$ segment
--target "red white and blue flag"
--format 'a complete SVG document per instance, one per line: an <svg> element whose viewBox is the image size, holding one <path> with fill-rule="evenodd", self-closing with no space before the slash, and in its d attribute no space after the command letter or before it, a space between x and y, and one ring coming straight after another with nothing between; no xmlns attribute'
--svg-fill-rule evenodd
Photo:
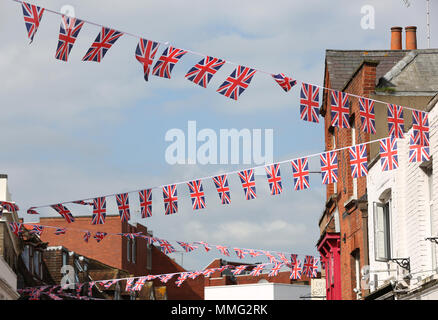
<svg viewBox="0 0 438 320"><path fill-rule="evenodd" d="M249 85L257 70L242 66L239 65L231 74L222 84L216 91L221 94L232 99L237 100L238 98L245 90Z"/></svg>
<svg viewBox="0 0 438 320"><path fill-rule="evenodd" d="M261 255L263 254L259 251L252 249L248 249L248 254L252 257L256 257Z"/></svg>
<svg viewBox="0 0 438 320"><path fill-rule="evenodd" d="M310 187L309 178L309 171L308 158L299 158L301 159L296 159L291 161L293 172L294 186L294 190L298 191L299 190L307 189Z"/></svg>
<svg viewBox="0 0 438 320"><path fill-rule="evenodd" d="M161 251L166 254L169 254L176 251L174 248L167 240L159 239L158 241L160 245Z"/></svg>
<svg viewBox="0 0 438 320"><path fill-rule="evenodd" d="M141 291L146 281L146 277L140 277L132 288L132 291Z"/></svg>
<svg viewBox="0 0 438 320"><path fill-rule="evenodd" d="M215 185L218 192L218 194L222 204L229 204L230 202L230 189L228 184L227 175L222 175L214 177L213 176L213 181Z"/></svg>
<svg viewBox="0 0 438 320"><path fill-rule="evenodd" d="M107 52L112 46L112 45L124 34L120 32L109 28L102 27L101 32L97 36L94 42L89 49L85 55L82 60L84 61L88 61L101 62Z"/></svg>
<svg viewBox="0 0 438 320"><path fill-rule="evenodd" d="M318 274L318 267L319 259L315 257L314 256L313 263L312 274L312 278L316 278Z"/></svg>
<svg viewBox="0 0 438 320"><path fill-rule="evenodd" d="M312 256L306 256L304 260L303 267L303 271L304 275L305 275L310 278L312 277L314 264L314 257Z"/></svg>
<svg viewBox="0 0 438 320"><path fill-rule="evenodd" d="M194 271L190 273L189 278L194 280L195 279L200 275L203 273L200 271Z"/></svg>
<svg viewBox="0 0 438 320"><path fill-rule="evenodd" d="M306 83L302 83L300 94L300 116L301 120L317 123L319 123L319 117L318 119L319 109L319 87Z"/></svg>
<svg viewBox="0 0 438 320"><path fill-rule="evenodd" d="M86 205L93 206L93 202L87 202L83 200L79 200L71 202L75 204Z"/></svg>
<svg viewBox="0 0 438 320"><path fill-rule="evenodd" d="M422 145L417 142L415 142L413 137L411 134L410 138L409 149L409 162L412 163L418 162L429 161L430 159L430 148L427 146Z"/></svg>
<svg viewBox="0 0 438 320"><path fill-rule="evenodd" d="M203 245L206 252L210 251L211 249L211 248L208 243L202 241L199 241L195 242L195 243Z"/></svg>
<svg viewBox="0 0 438 320"><path fill-rule="evenodd" d="M234 250L237 256L241 259L243 259L247 253L246 250L239 248L234 248Z"/></svg>
<svg viewBox="0 0 438 320"><path fill-rule="evenodd" d="M117 194L116 196L116 200L120 217L122 222L128 222L130 219L130 215L129 200L128 193L123 193L121 194Z"/></svg>
<svg viewBox="0 0 438 320"><path fill-rule="evenodd" d="M180 274L175 282L175 284L178 286L176 287L180 287L187 278L189 277L190 273L191 272L184 272Z"/></svg>
<svg viewBox="0 0 438 320"><path fill-rule="evenodd" d="M403 112L403 108L404 107L393 104L387 104L387 113L388 115L387 119L388 121L389 135L393 137L399 138L403 138L404 134L404 123Z"/></svg>
<svg viewBox="0 0 438 320"><path fill-rule="evenodd" d="M27 214L40 214L34 209L36 208L32 207L27 210Z"/></svg>
<svg viewBox="0 0 438 320"><path fill-rule="evenodd" d="M189 70L185 76L187 79L205 88L206 88L209 82L215 73L225 64L225 60L220 59L207 56L196 64Z"/></svg>
<svg viewBox="0 0 438 320"><path fill-rule="evenodd" d="M68 61L68 57L84 23L85 22L75 18L62 15L57 49L55 55L56 59L64 61Z"/></svg>
<svg viewBox="0 0 438 320"><path fill-rule="evenodd" d="M268 258L270 263L276 263L278 262L277 258L268 251L263 251L263 254Z"/></svg>
<svg viewBox="0 0 438 320"><path fill-rule="evenodd" d="M87 231L86 231L83 236L83 240L88 243L89 239L91 238L91 232Z"/></svg>
<svg viewBox="0 0 438 320"><path fill-rule="evenodd" d="M57 228L54 234L57 235L61 235L66 233L66 229L64 228Z"/></svg>
<svg viewBox="0 0 438 320"><path fill-rule="evenodd" d="M397 143L396 138L392 137L391 138L387 138L380 140L380 153L382 170L385 171L393 170L398 168L398 164Z"/></svg>
<svg viewBox="0 0 438 320"><path fill-rule="evenodd" d="M135 280L135 278L129 278L128 280L127 278L125 290L127 292L132 291L132 287Z"/></svg>
<svg viewBox="0 0 438 320"><path fill-rule="evenodd" d="M429 113L416 110L412 111L413 122L412 126L414 139L419 145L424 146L429 146L430 142L429 141L429 127L428 114Z"/></svg>
<svg viewBox="0 0 438 320"><path fill-rule="evenodd" d="M271 195L277 195L281 193L282 191L282 187L280 169L280 164L272 164L274 165L269 165L265 167L266 175L267 173L267 178L271 193Z"/></svg>
<svg viewBox="0 0 438 320"><path fill-rule="evenodd" d="M238 172L244 191L246 200L256 199L256 188L255 184L254 171L253 169L248 169L250 170L246 170Z"/></svg>
<svg viewBox="0 0 438 320"><path fill-rule="evenodd" d="M349 119L349 107L348 94L343 92L337 91L331 91L331 126L342 128L350 128Z"/></svg>
<svg viewBox="0 0 438 320"><path fill-rule="evenodd" d="M149 40L141 38L138 44L135 52L135 56L138 61L143 65L144 75L145 82L149 80L148 79L151 67L155 56L159 46L159 43Z"/></svg>
<svg viewBox="0 0 438 320"><path fill-rule="evenodd" d="M32 229L28 232L31 234L35 234L39 236L42 234L44 227L40 225L32 225Z"/></svg>
<svg viewBox="0 0 438 320"><path fill-rule="evenodd" d="M206 277L210 277L216 270L217 269L211 268L209 269L204 269L206 270L202 271L202 274Z"/></svg>
<svg viewBox="0 0 438 320"><path fill-rule="evenodd" d="M205 193L204 193L202 184L201 180L193 180L195 181L188 182L187 185L188 185L192 203L192 206L193 210L204 209L206 205L205 202Z"/></svg>
<svg viewBox="0 0 438 320"><path fill-rule="evenodd" d="M272 76L274 79L280 86L286 92L290 91L292 87L296 85L297 81L292 78L287 76L283 73L278 73L280 74L272 74Z"/></svg>
<svg viewBox="0 0 438 320"><path fill-rule="evenodd" d="M375 134L376 132L375 123L374 102L374 101L369 99L363 98L359 98L360 115L361 123L361 130L367 133L371 134Z"/></svg>
<svg viewBox="0 0 438 320"><path fill-rule="evenodd" d="M334 151L330 151L320 155L321 170L322 178L322 183L325 184L329 184L337 182L338 179L337 174L338 169L337 160L337 153Z"/></svg>
<svg viewBox="0 0 438 320"><path fill-rule="evenodd" d="M105 223L106 213L106 198L104 197L98 197L93 199L93 213L92 220L91 224L103 224Z"/></svg>
<svg viewBox="0 0 438 320"><path fill-rule="evenodd" d="M153 75L161 77L171 79L171 73L175 65L187 52L187 51L170 46L166 48L161 57L157 61L153 69Z"/></svg>
<svg viewBox="0 0 438 320"><path fill-rule="evenodd" d="M184 242L176 241L186 252L190 252L196 249L197 247L192 245L192 244Z"/></svg>
<svg viewBox="0 0 438 320"><path fill-rule="evenodd" d="M360 145L356 145L351 147L349 147L350 161L352 177L355 178L366 176L368 174L367 161L367 152L365 143Z"/></svg>
<svg viewBox="0 0 438 320"><path fill-rule="evenodd" d="M280 271L280 270L283 265L283 263L279 262L277 262L277 264L276 262L268 275L268 277L277 276Z"/></svg>
<svg viewBox="0 0 438 320"><path fill-rule="evenodd" d="M218 245L216 247L223 255L230 256L230 254L228 248L224 246Z"/></svg>
<svg viewBox="0 0 438 320"><path fill-rule="evenodd" d="M98 242L102 241L107 234L106 232L96 232L94 236L94 239Z"/></svg>
<svg viewBox="0 0 438 320"><path fill-rule="evenodd" d="M21 235L23 231L22 228L22 223L10 222L12 223L9 223L11 231L17 236L17 237Z"/></svg>
<svg viewBox="0 0 438 320"><path fill-rule="evenodd" d="M0 201L0 206L10 212L15 212L19 211L19 207L15 204L11 202L5 201Z"/></svg>
<svg viewBox="0 0 438 320"><path fill-rule="evenodd" d="M251 276L259 276L262 272L264 269L266 265L267 264L259 264L255 266L250 273Z"/></svg>
<svg viewBox="0 0 438 320"><path fill-rule="evenodd" d="M32 43L34 37L36 32L37 32L43 13L45 9L38 6L34 5L24 2L22 2L22 7L25 24L28 34L28 38L30 39L30 43Z"/></svg>
<svg viewBox="0 0 438 320"><path fill-rule="evenodd" d="M238 266L237 266L231 271L233 274L234 275L238 275L242 273L248 266L249 265L240 265Z"/></svg>
<svg viewBox="0 0 438 320"><path fill-rule="evenodd" d="M170 274L160 275L159 278L162 283L166 283L176 274L174 273Z"/></svg>
<svg viewBox="0 0 438 320"><path fill-rule="evenodd" d="M152 215L152 189L147 189L139 191L139 197L141 213L141 217L144 218L151 217Z"/></svg>
<svg viewBox="0 0 438 320"><path fill-rule="evenodd" d="M177 187L178 186L174 185L163 186L163 195L165 210L165 215L173 214L177 213L178 209L178 205L177 203L178 199L177 194Z"/></svg>
<svg viewBox="0 0 438 320"><path fill-rule="evenodd" d="M75 221L75 220L71 213L66 207L61 204L58 204L50 206L56 211L62 216L63 216L65 220L69 223L71 223Z"/></svg>

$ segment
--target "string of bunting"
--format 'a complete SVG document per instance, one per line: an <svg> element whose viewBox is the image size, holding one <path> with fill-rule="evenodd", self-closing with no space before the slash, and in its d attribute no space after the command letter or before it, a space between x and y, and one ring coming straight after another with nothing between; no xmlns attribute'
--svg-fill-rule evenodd
<svg viewBox="0 0 438 320"><path fill-rule="evenodd" d="M106 205L106 199L110 197L115 198L119 215L122 221L129 221L131 217L129 194L136 193L140 208L141 218L148 218L152 216L152 190L157 189L162 190L165 215L171 215L178 212L178 198L177 185L187 185L192 205L194 211L206 208L205 194L203 185L204 181L211 181L214 185L222 205L231 204L231 191L228 181L230 175L237 174L240 180L246 200L256 199L257 195L254 171L259 168L265 169L270 192L272 196L281 194L283 190L280 164L290 163L292 170L294 190L298 191L310 188L310 181L309 158L319 156L320 160L321 180L324 185L338 182L338 168L337 151L348 150L352 178L365 177L368 173L367 145L378 142L380 146L380 155L382 171L398 169L398 158L397 137L393 136L386 137L351 146L343 147L298 158L289 159L272 164L234 171L214 176L205 177L171 184L145 188L118 194L111 194L85 199L46 205L34 206L27 210L27 214L39 214L38 208L50 207L63 217L69 223L76 221L72 213L65 205L68 204L92 207L92 213L91 224L104 224L107 210ZM430 157L429 136L429 128L428 124L420 129L413 128L409 144L409 163L428 161Z"/></svg>
<svg viewBox="0 0 438 320"><path fill-rule="evenodd" d="M145 81L149 81L149 74L164 78L171 79L171 74L176 64L188 53L202 57L203 58L186 73L185 78L205 89L213 76L226 64L237 66L216 91L229 98L236 100L249 86L256 72L267 74L287 93L297 84L297 80L283 73L274 73L251 67L247 67L240 64L187 49L182 49L174 47L167 42L147 39L139 35L117 30L97 23L65 15L59 12L18 0L11 0L22 5L23 14L28 37L32 43L45 11L61 16L61 22L58 43L55 56L56 59L67 62L69 55L82 28L85 23L102 28L81 61L92 61L100 63L108 51L123 34L139 39L135 52L135 58L143 66L143 76ZM403 118L403 109L421 112L413 108L398 106L382 101L339 91L319 85L302 82L300 94L300 116L302 120L312 122L319 123L319 89L330 91L331 107L331 126L343 128L349 128L349 97L354 97L359 99L362 129L370 133L375 133L374 119L374 103L387 104L388 112L388 118L395 117L392 122L397 135L397 127L403 125L398 121ZM160 57L154 62L159 45L167 46Z"/></svg>
<svg viewBox="0 0 438 320"><path fill-rule="evenodd" d="M294 280L298 280L305 276L309 278L313 278L317 277L318 271L318 259L307 255L303 263L295 257L297 256L292 255L290 260L280 262L259 264L227 265L216 268L210 268L198 271L188 271L153 275L149 275L125 278L98 280L82 283L47 286L32 287L20 289L21 294L27 293L34 299L38 298L40 294L48 290L47 294L51 294L54 290L58 289L57 293L60 294L65 290L75 287L77 294L77 298L81 298L80 293L86 283L88 286L88 295L92 296L92 288L98 284L100 285L102 290L109 289L118 282L122 281L126 281L125 291L141 291L146 281L151 281L158 278L162 283L166 283L176 276L175 284L179 287L188 279L195 279L200 276L209 277L216 272L222 272L228 269L235 276L242 274L245 270L249 272L248 276L259 276L272 265L268 274L268 277L278 276L282 268L286 267L290 268L290 279Z"/></svg>
<svg viewBox="0 0 438 320"><path fill-rule="evenodd" d="M11 231L18 237L22 236L25 230L29 232L30 235L34 234L40 237L44 230L48 228L56 229L54 233L56 235L65 235L69 231L79 232L83 233L83 239L87 244L92 235L92 231L52 226L46 226L38 224L10 222L12 223L9 223ZM298 254L289 252L246 248L233 247L232 250L239 259L243 259L247 256L255 257L264 256L269 259L269 263L282 263L287 264L291 260L297 260ZM143 234L141 232L133 233L109 233L97 231L95 232L93 237L98 243L108 236L121 236L130 239L141 238L146 240L149 245L154 245L156 242L164 254L170 254L177 251L170 240L163 239ZM200 247L197 245L200 245L204 248L205 252L209 252L212 248L216 248L221 254L230 257L231 255L229 247L222 245L217 245L205 242L206 241L196 241L192 242L184 241L172 240L172 242L176 242L186 253L192 252ZM305 260L316 261L315 268L318 259L310 255L306 255ZM30 230L26 229L26 226L31 226ZM290 255L291 259L286 258Z"/></svg>

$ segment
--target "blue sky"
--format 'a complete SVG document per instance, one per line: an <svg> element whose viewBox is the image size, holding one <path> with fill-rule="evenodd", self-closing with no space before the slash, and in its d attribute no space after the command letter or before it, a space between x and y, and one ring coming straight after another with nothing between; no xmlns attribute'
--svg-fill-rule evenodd
<svg viewBox="0 0 438 320"><path fill-rule="evenodd" d="M100 64L80 61L99 31L98 27L85 24L72 50L68 64L54 59L60 21L59 16L46 12L33 43L28 45L20 4L6 0L0 4L0 71L3 76L0 94L2 99L1 172L9 175L9 187L13 198L23 211L31 206L93 197L203 177L247 167L242 165L168 165L163 157L169 144L163 140L167 131L176 128L186 131L188 121L195 120L199 129L209 128L219 133L219 129L274 129L274 162L323 151L323 126L304 122L299 119L298 86L287 94L266 74L257 72L250 86L236 102L217 93L216 89L235 67L227 63L213 78L206 90L184 79L184 75L201 57L187 53L175 67L170 80L151 76L147 84L143 79L142 66L133 58L138 39L126 35L119 39ZM418 48L426 48L425 1L414 1L408 9L401 0L371 1L277 1L270 3L263 1L224 1L208 4L204 1L50 1L33 2L58 12L63 5L73 5L77 17L155 40L168 41L174 46L210 55L236 63L274 73L283 72L299 80L323 85L325 49L389 49L391 26L417 25ZM186 185L179 186L180 209L177 215L164 216L161 192L155 192L153 217L141 220L158 237L170 240L203 241L222 245L306 254L316 254L315 244L319 237L318 220L325 204L325 190L318 175L311 175L311 190L293 192L290 165L281 168L285 191L277 197L269 196L265 177L256 176L258 196L256 200L246 201L236 176L231 178L232 205L223 208L212 185L205 183L207 208L201 213L192 211ZM184 255L184 266L188 268L203 267L220 253L204 254L200 252ZM375 7L375 29L361 29L361 8L364 4ZM438 31L433 22L438 10L437 3L431 3L432 38L431 47L437 47ZM84 209L72 209L74 215L85 214ZM114 199L108 199L111 209L114 215ZM318 170L318 163L312 160L312 170ZM138 202L134 195L131 201L134 208ZM58 215L48 209L46 215ZM160 45L157 56L165 49Z"/></svg>

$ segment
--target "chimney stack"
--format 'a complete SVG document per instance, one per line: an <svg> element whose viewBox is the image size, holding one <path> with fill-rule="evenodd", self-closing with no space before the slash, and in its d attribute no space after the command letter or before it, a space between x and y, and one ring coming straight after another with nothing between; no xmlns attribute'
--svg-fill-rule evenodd
<svg viewBox="0 0 438 320"><path fill-rule="evenodd" d="M417 42L416 31L417 27L415 26L407 26L406 28L405 26L406 38L406 50L416 50L417 48Z"/></svg>
<svg viewBox="0 0 438 320"><path fill-rule="evenodd" d="M391 30L391 50L402 50L402 28L400 27L392 27Z"/></svg>

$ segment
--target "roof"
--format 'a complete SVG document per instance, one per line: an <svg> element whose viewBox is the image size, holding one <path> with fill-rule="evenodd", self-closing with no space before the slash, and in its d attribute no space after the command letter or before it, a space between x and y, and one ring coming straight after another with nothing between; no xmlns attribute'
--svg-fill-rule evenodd
<svg viewBox="0 0 438 320"><path fill-rule="evenodd" d="M383 76L397 64L402 59L411 51L409 50L338 50L326 49L326 67L330 76L330 80L331 88L338 90L342 90L353 74L362 63L366 60L378 61L379 63L376 69L376 80Z"/></svg>

